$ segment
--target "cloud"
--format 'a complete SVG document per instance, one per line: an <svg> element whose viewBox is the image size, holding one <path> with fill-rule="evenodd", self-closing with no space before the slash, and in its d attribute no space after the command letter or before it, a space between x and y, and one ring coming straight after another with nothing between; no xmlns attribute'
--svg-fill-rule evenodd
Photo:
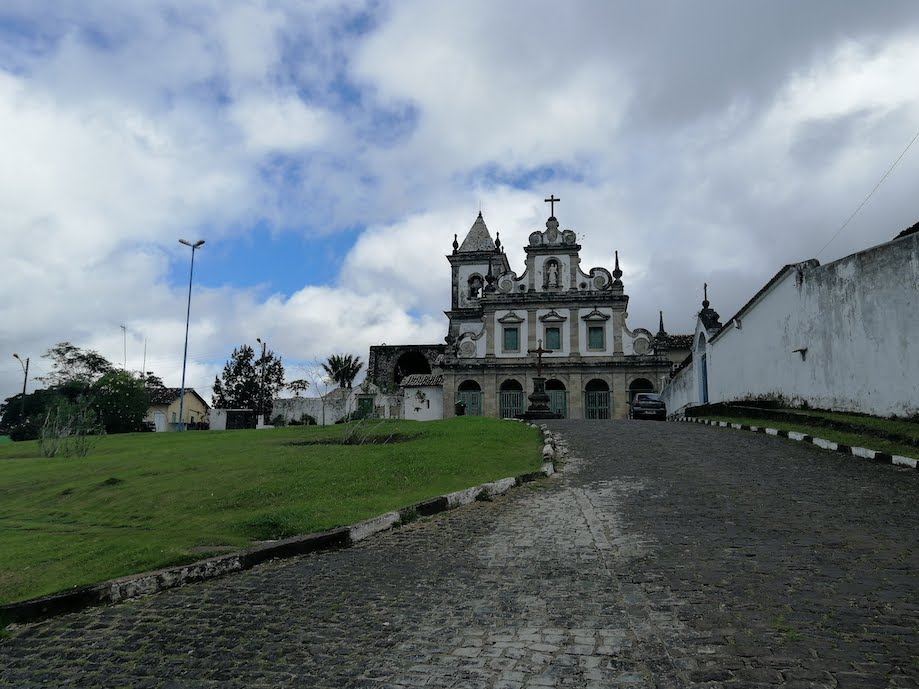
<svg viewBox="0 0 919 689"><path fill-rule="evenodd" d="M326 138L331 127L328 116L321 109L309 107L296 97L284 97L278 100L251 98L235 103L230 110L230 117L242 130L248 149L257 154L280 152L294 153L302 149L314 147Z"/></svg>

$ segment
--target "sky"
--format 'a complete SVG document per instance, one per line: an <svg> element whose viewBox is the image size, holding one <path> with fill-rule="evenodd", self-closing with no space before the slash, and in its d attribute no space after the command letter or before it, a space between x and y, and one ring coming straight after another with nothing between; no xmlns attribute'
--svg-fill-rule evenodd
<svg viewBox="0 0 919 689"><path fill-rule="evenodd" d="M289 380L307 377L332 353L353 353L366 362L371 344L443 343L450 300L449 254L455 233L461 241L481 210L492 234L499 232L511 266L522 274L528 234L545 227L550 193L561 199L554 215L582 244L582 268L610 267L618 250L629 307L628 325L656 331L660 309L669 333L692 333L706 282L713 308L729 317L785 264L817 257L823 264L890 239L919 219L919 144L907 148L919 131L919 5L912 0L867 3L850 0L739 2L732 0L569 0L366 1L352 0L3 0L0 20L0 400L21 391L24 373L13 352L30 359L29 392L50 368L42 354L62 340L100 352L118 366L157 373L171 387L181 384L191 250L177 240L207 241L195 252L186 383L210 399L213 381L236 346L262 339L284 362Z"/></svg>

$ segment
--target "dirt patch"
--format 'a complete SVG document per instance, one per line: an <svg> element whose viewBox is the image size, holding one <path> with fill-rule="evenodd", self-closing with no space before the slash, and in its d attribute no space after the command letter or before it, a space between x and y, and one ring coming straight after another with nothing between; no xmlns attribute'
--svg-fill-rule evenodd
<svg viewBox="0 0 919 689"><path fill-rule="evenodd" d="M394 434L364 437L359 439L332 438L314 439L290 442L284 444L290 446L305 446L322 445L331 446L382 445L408 442L416 439L418 435L411 435L394 433Z"/></svg>

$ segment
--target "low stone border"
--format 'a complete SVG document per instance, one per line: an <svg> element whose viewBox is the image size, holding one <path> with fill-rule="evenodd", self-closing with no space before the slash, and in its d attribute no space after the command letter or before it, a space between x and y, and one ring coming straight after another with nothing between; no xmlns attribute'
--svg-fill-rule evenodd
<svg viewBox="0 0 919 689"><path fill-rule="evenodd" d="M544 442L543 455L544 463L539 471L502 479L434 498L345 527L262 544L237 553L213 557L186 565L132 575L10 604L0 605L0 628L13 623L22 624L82 610L90 607L118 603L128 599L159 592L186 584L247 570L267 560L285 558L326 550L348 547L375 534L422 517L429 516L486 498L502 494L516 486L552 475L556 471L553 462L561 450L554 435L543 427Z"/></svg>
<svg viewBox="0 0 919 689"><path fill-rule="evenodd" d="M681 421L751 431L811 443L824 449L840 452L879 463L903 466L919 470L919 460L907 457L889 454L861 447L855 447L794 431L788 431L766 427L724 422L692 417L683 416L677 420Z"/></svg>

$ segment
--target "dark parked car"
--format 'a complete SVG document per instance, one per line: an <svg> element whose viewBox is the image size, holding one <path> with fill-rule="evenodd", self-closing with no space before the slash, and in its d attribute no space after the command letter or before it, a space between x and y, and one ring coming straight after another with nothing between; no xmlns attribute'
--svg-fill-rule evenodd
<svg viewBox="0 0 919 689"><path fill-rule="evenodd" d="M656 393L637 393L633 399L630 408L630 417L634 419L647 418L657 418L662 420L666 419L666 406L660 394Z"/></svg>

